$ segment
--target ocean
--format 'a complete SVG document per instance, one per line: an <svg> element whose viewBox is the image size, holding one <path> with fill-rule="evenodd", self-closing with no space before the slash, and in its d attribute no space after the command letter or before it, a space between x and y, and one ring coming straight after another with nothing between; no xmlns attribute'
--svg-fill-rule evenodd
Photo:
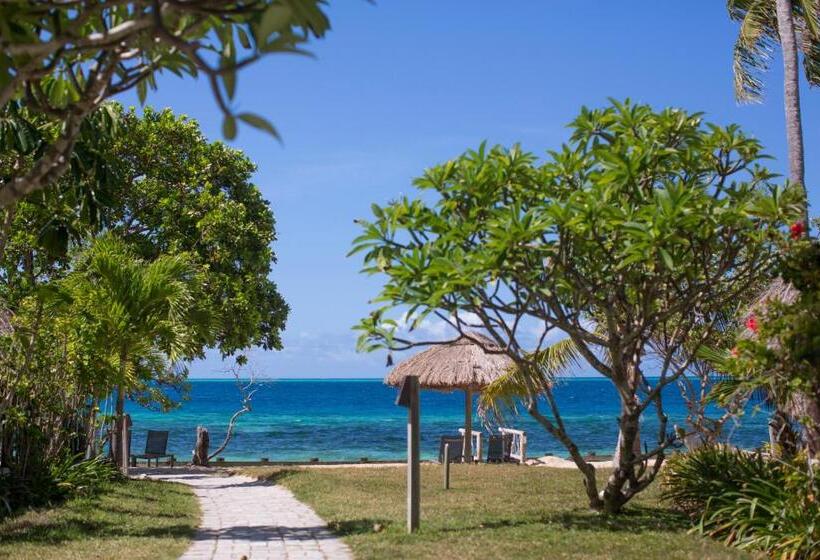
<svg viewBox="0 0 820 560"><path fill-rule="evenodd" d="M406 409L394 405L397 390L384 384L378 379L283 379L260 382L252 403L253 410L240 418L233 438L223 456L228 460L306 461L315 458L325 461L404 459L406 449ZM212 451L223 440L229 418L240 406L239 394L233 380L191 380L190 398L175 410L165 413L151 411L129 402L126 408L133 421L133 452L140 453L143 449L147 429L169 430L169 450L181 461L189 460L194 446L197 425L209 428ZM554 392L566 426L583 453L611 454L617 439L618 400L612 385L604 378L573 377L565 379ZM458 391L450 393L421 390L421 444L423 458L432 459L437 456L439 436L457 433L464 420L464 393ZM727 439L735 445L748 448L758 447L766 438L767 414L750 408L738 423L727 426ZM519 416L508 418L508 426L527 431L529 457L547 454L567 456L565 449L524 412ZM665 408L669 418L669 431L675 423L681 424L686 414L685 406L673 384L664 393ZM656 437L657 420L652 408L642 421L642 436L649 446ZM477 414L474 419L474 429L482 428Z"/></svg>

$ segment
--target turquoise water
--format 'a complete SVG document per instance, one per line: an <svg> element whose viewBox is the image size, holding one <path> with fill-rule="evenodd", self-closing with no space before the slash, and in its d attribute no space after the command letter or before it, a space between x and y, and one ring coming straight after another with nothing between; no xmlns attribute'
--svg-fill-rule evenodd
<svg viewBox="0 0 820 560"><path fill-rule="evenodd" d="M406 436L406 409L394 405L397 391L376 379L348 379L344 380L275 380L262 383L253 400L253 411L241 417L234 437L224 455L229 460L257 460L265 456L272 461L308 460L316 456L323 461L371 459L400 459L405 456ZM170 430L169 449L182 461L190 458L198 424L210 430L212 450L222 441L229 418L239 406L238 390L232 380L192 380L191 398L178 409L168 413L151 412L130 402L127 408L133 419L134 450L142 451L146 429ZM584 453L611 454L617 438L618 401L612 385L604 378L569 378L557 388L555 393L566 426ZM464 397L462 392L446 393L422 390L421 411L421 441L423 457L436 457L439 435L456 433L463 423ZM526 414L512 419L510 426L528 431L529 457L548 453L565 456L565 449ZM750 412L742 418L742 424L730 428L732 443L744 447L757 447L766 438L766 416ZM669 428L685 418L685 407L675 387L665 391L665 407L670 419ZM642 422L643 435L649 445L656 438L654 410Z"/></svg>

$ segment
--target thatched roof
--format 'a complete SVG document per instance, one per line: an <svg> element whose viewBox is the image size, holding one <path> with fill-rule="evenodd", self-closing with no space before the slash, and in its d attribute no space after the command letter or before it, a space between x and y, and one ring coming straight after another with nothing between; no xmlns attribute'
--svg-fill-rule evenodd
<svg viewBox="0 0 820 560"><path fill-rule="evenodd" d="M797 289L789 283L786 283L782 278L778 277L772 281L770 285L760 294L751 307L761 309L765 309L770 301L780 302L788 305L793 303L799 298L799 293Z"/></svg>
<svg viewBox="0 0 820 560"><path fill-rule="evenodd" d="M398 364L385 379L386 384L399 387L407 375L415 375L419 377L420 387L441 390L467 389L480 390L509 370L513 363L509 357L501 353L492 353L499 348L492 340L480 334L470 333L470 337L481 341L481 346L465 336L452 343L434 346ZM484 348L491 350L486 352Z"/></svg>

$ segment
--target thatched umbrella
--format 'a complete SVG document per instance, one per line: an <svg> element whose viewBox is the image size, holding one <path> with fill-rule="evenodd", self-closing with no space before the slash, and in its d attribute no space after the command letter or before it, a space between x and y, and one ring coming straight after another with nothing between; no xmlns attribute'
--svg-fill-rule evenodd
<svg viewBox="0 0 820 560"><path fill-rule="evenodd" d="M495 342L483 335L471 333L451 343L437 345L398 364L385 379L385 383L392 386L400 386L408 375L419 376L419 387L442 391L465 390L465 435L464 454L465 460L472 456L472 396L474 392L479 392L496 379L508 371L513 364L512 360L502 352Z"/></svg>

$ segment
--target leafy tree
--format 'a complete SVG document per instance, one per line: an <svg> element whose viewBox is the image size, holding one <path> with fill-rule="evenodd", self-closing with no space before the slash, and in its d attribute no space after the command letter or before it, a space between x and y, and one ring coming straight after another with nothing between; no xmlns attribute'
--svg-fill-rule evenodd
<svg viewBox="0 0 820 560"><path fill-rule="evenodd" d="M802 426L809 457L820 457L820 242L816 239L804 239L801 231L792 230L792 241L783 244L778 267L783 279L766 290L756 304L747 308L744 326L736 332L737 344L731 351L704 350L703 354L714 362L719 370L730 375L712 391L714 398L720 402L742 395L762 392L785 419L792 417ZM773 438L773 453L789 455L788 439ZM775 421L775 428L780 429L779 423Z"/></svg>
<svg viewBox="0 0 820 560"><path fill-rule="evenodd" d="M768 70L771 54L777 44L781 46L784 74L784 95L790 179L803 190L803 220L807 227L809 222L807 190L805 184L805 160L800 103L799 80L799 52L803 52L803 63L806 79L811 85L820 85L820 8L814 0L728 0L727 5L730 17L741 25L734 52L735 94L740 101L760 101L764 85L759 75Z"/></svg>
<svg viewBox="0 0 820 560"><path fill-rule="evenodd" d="M475 314L481 326L516 363L528 392L524 403L530 415L563 444L582 473L591 508L614 513L653 481L675 436L668 433L662 398L662 388L676 382L689 364L672 361L684 345L692 354L712 336L719 313L773 265L771 238L791 206L782 191L771 185L772 174L760 167L761 146L734 126L703 125L700 116L672 108L657 112L628 101L597 110L584 109L572 124L571 140L542 162L519 148L482 148L426 171L414 184L438 198L400 199L384 207L373 205L374 221L361 221L363 230L351 253L364 251L365 273L384 275L385 285L376 301L381 305L359 324L361 349L386 347L397 350L420 344L398 331L391 310L408 312L416 324L433 313L466 337L470 335L465 313ZM613 384L620 399L620 460L599 493L594 466L585 461L566 429L553 395L550 374L538 363L547 335L557 328L566 333L589 365ZM652 408L660 421L656 439L641 454L634 451L641 415ZM541 324L544 333L531 345L523 332L528 322ZM650 340L662 341L660 360L647 363ZM600 333L589 319L597 319L605 329Z"/></svg>
<svg viewBox="0 0 820 560"><path fill-rule="evenodd" d="M166 71L182 76L204 75L223 115L223 133L230 139L236 135L237 119L277 136L275 129L264 119L252 113L236 114L231 105L236 90L237 72L268 53L304 53L302 46L312 37L322 37L329 28L322 0L205 0L194 2L167 0L94 1L82 0L74 2L12 0L0 3L0 39L3 49L0 59L0 108L15 100L24 102L32 111L46 116L59 126L60 131L31 164L20 168L9 178L0 182L0 208L49 185L65 172L84 119L109 98L134 88L143 102L149 89L157 89L156 74Z"/></svg>
<svg viewBox="0 0 820 560"><path fill-rule="evenodd" d="M107 228L118 235L142 257L151 260L165 253L185 252L207 277L197 301L199 306L218 319L219 328L211 339L200 341L203 346L217 345L225 355L252 345L269 349L281 349L280 333L284 328L288 307L269 277L275 257L270 245L275 241L275 221L269 204L251 180L256 167L242 152L228 147L221 142L211 143L204 138L197 123L166 110L157 113L148 107L141 118L133 110L121 113L121 131L107 157L119 162L118 175L122 181L107 196L109 202L101 217ZM162 154L157 153L156 146L163 146Z"/></svg>

